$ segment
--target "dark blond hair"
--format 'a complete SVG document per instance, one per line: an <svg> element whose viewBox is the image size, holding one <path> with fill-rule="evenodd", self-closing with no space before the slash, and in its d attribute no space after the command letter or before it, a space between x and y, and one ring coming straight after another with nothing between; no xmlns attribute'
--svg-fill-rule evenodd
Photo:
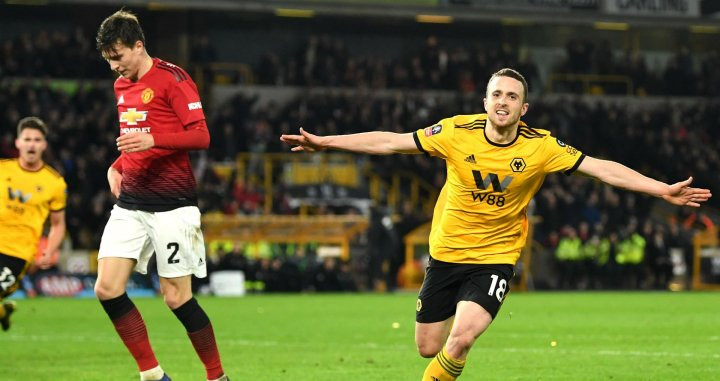
<svg viewBox="0 0 720 381"><path fill-rule="evenodd" d="M31 117L26 117L22 119L18 122L17 129L17 136L20 136L21 132L26 129L34 129L38 130L45 136L47 135L48 129L45 123L38 117L30 116Z"/></svg>
<svg viewBox="0 0 720 381"><path fill-rule="evenodd" d="M510 68L503 68L491 75L488 84L495 78L503 76L512 78L517 80L521 82L523 86L523 102L527 102L528 89L528 85L525 79L522 74L515 70Z"/></svg>

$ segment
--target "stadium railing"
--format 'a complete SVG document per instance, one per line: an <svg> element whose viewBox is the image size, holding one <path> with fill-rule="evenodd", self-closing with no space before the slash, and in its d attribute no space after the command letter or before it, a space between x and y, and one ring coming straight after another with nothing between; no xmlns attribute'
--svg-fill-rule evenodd
<svg viewBox="0 0 720 381"><path fill-rule="evenodd" d="M259 215L251 216L235 215L209 214L202 217L205 241L209 244L214 241L226 241L248 243L266 242L271 243L293 243L298 244L313 243L335 247L340 249L339 257L347 261L350 257L350 241L357 235L367 229L369 222L367 217L358 215L322 215L316 216L282 215Z"/></svg>
<svg viewBox="0 0 720 381"><path fill-rule="evenodd" d="M438 195L438 191L422 177L415 173L399 170L385 177L378 174L369 162L360 161L356 155L337 153L307 154L303 155L288 153L242 153L237 155L234 163L214 163L213 169L217 175L227 181L235 173L235 181L256 186L261 190L263 201L263 212L270 215L273 210L273 202L277 184L282 183L286 188L309 186L321 184L332 184L352 189L359 189L358 193L365 194L377 204L384 204L396 211L402 200L409 200L413 206L417 206L425 213L430 214ZM304 204L300 204L300 214L305 214Z"/></svg>
<svg viewBox="0 0 720 381"><path fill-rule="evenodd" d="M634 87L632 79L628 76L618 75L575 74L568 74L556 73L550 75L547 85L547 91L551 93L559 91L563 91L578 92L584 94L602 95L605 94L630 95L634 95Z"/></svg>
<svg viewBox="0 0 720 381"><path fill-rule="evenodd" d="M692 267L692 288L696 290L720 290L720 242L717 229L703 231L696 233L693 237L693 247L694 255Z"/></svg>

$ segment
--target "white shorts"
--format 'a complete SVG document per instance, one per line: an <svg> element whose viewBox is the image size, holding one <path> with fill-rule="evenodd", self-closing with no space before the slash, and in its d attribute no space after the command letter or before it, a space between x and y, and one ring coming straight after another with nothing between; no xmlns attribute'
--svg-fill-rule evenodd
<svg viewBox="0 0 720 381"><path fill-rule="evenodd" d="M200 278L206 277L206 264L204 240L200 226L200 210L194 206L183 207L165 212L149 212L125 209L115 205L105 228L101 241L98 258L115 257L133 259L137 261L135 270L143 274L147 274L147 266L151 257L155 252L159 276L165 278L175 278L192 274Z"/></svg>

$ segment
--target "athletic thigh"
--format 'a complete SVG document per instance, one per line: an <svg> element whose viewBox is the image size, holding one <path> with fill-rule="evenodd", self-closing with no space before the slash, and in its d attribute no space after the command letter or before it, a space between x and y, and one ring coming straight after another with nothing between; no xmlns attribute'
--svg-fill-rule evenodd
<svg viewBox="0 0 720 381"><path fill-rule="evenodd" d="M416 323L431 323L442 322L454 315L457 301L458 293L463 283L464 279L465 265L456 264L439 261L432 259L428 265L421 289L416 304Z"/></svg>
<svg viewBox="0 0 720 381"><path fill-rule="evenodd" d="M136 264L133 259L114 257L106 257L98 259L98 275L95 287L96 293L101 300L110 299L121 295L125 292L127 283Z"/></svg>
<svg viewBox="0 0 720 381"><path fill-rule="evenodd" d="M166 303L172 309L176 309L192 298L192 281L190 275L186 276L169 278L160 277L159 279L161 292Z"/></svg>
<svg viewBox="0 0 720 381"><path fill-rule="evenodd" d="M422 323L416 322L415 331L415 341L420 354L424 357L431 357L438 353L442 348L448 337L450 330L453 325L453 316L443 321L430 323Z"/></svg>
<svg viewBox="0 0 720 381"><path fill-rule="evenodd" d="M508 264L481 264L472 266L466 273L458 294L457 302L462 301L470 301L475 303L482 307L494 319L498 312L506 296L510 290L510 281L514 274L513 266Z"/></svg>
<svg viewBox="0 0 720 381"><path fill-rule="evenodd" d="M188 275L194 275L201 278L206 276L206 267L205 250L202 232L200 226L200 213L198 207L184 207L165 212L158 212L148 216L146 223L156 257L159 275L164 278L176 278Z"/></svg>
<svg viewBox="0 0 720 381"><path fill-rule="evenodd" d="M143 273L146 272L147 263L153 251L153 247L144 222L144 215L146 212L125 209L116 205L112 210L110 217L106 225L102 236L98 255L98 259L109 257L114 258L124 258L131 259L137 262L137 270Z"/></svg>

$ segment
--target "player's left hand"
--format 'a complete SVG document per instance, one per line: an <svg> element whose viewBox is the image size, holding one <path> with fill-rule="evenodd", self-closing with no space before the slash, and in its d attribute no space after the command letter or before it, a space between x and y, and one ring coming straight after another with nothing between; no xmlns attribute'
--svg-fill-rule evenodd
<svg viewBox="0 0 720 381"><path fill-rule="evenodd" d="M150 149L154 146L154 138L151 134L143 132L131 132L121 136L116 139L118 150L125 153L140 152Z"/></svg>
<svg viewBox="0 0 720 381"><path fill-rule="evenodd" d="M43 250L41 255L39 259L38 257L37 264L38 268L45 270L51 267L51 257L52 257L51 253L46 250Z"/></svg>
<svg viewBox="0 0 720 381"><path fill-rule="evenodd" d="M697 207L699 207L701 202L707 201L712 195L709 189L695 188L689 187L693 180L690 176L687 180L676 183L669 186L670 188L669 194L661 196L664 200L675 205Z"/></svg>

